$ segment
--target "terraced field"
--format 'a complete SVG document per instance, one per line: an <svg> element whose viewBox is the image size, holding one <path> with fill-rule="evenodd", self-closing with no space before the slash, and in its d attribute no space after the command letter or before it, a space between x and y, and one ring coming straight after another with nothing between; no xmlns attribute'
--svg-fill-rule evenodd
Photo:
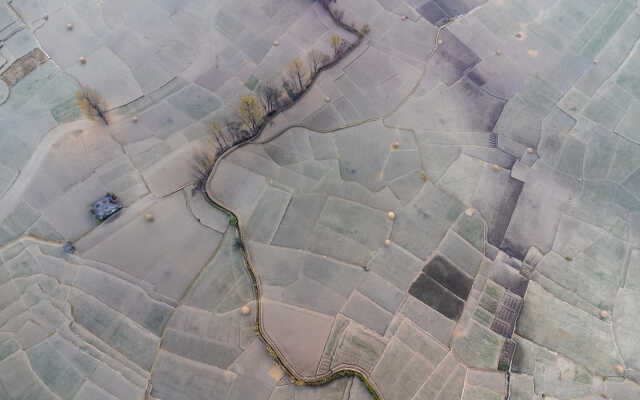
<svg viewBox="0 0 640 400"><path fill-rule="evenodd" d="M640 164L638 41L640 37L640 9L636 0L260 0L139 0L133 3L119 0L13 0L0 3L0 399L144 400L366 400L580 400L640 398ZM106 124L85 117L75 97L80 87L90 87L103 98ZM125 208L102 224L87 213L91 203L107 192L115 193ZM194 174L194 163L203 152L218 159L199 177ZM241 106L255 97L260 122L255 130ZM267 88L276 90L276 104L267 102ZM73 242L74 253L63 252L62 243Z"/></svg>

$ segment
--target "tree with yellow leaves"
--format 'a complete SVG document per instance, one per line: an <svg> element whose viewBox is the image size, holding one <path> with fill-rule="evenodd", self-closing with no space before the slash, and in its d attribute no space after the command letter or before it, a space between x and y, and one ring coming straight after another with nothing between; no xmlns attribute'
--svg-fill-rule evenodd
<svg viewBox="0 0 640 400"><path fill-rule="evenodd" d="M287 74L293 81L297 83L298 87L298 92L300 93L304 90L309 73L308 69L302 60L298 57L296 57L288 64L286 68Z"/></svg>
<svg viewBox="0 0 640 400"><path fill-rule="evenodd" d="M239 116L242 121L249 129L252 135L256 135L263 123L264 112L257 97L252 95L248 95L246 96L241 96L238 112L239 112Z"/></svg>
<svg viewBox="0 0 640 400"><path fill-rule="evenodd" d="M108 125L108 121L106 117L106 111L107 107L105 102L98 92L87 86L81 85L76 94L76 104L90 120L101 120L106 125Z"/></svg>
<svg viewBox="0 0 640 400"><path fill-rule="evenodd" d="M338 57L337 56L341 48L342 43L342 39L339 35L335 34L331 36L331 47L334 51L334 57Z"/></svg>
<svg viewBox="0 0 640 400"><path fill-rule="evenodd" d="M221 153L225 151L229 146L226 139L224 132L221 126L217 121L214 121L209 124L209 128L208 132L213 136L217 144L218 151Z"/></svg>
<svg viewBox="0 0 640 400"><path fill-rule="evenodd" d="M222 128L220 124L216 121L215 120L211 122L209 126L212 133L213 134L221 136L222 134Z"/></svg>

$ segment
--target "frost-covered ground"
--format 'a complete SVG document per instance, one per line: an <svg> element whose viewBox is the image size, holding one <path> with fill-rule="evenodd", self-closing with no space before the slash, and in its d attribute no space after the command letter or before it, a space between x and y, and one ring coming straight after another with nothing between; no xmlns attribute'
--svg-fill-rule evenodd
<svg viewBox="0 0 640 400"><path fill-rule="evenodd" d="M279 82L288 62L315 49L329 54L332 34L354 43L356 37L338 26L320 4L306 0L219 1L201 0L13 0L0 6L0 399L300 400L305 399L371 399L361 381L347 377L319 387L295 386L255 334L256 310L267 343L297 378L312 380L330 376L343 369L359 370L384 399L448 400L631 399L640 397L640 135L640 59L635 49L640 37L640 16L636 0L337 0L335 6L348 25L371 28L362 43L334 66L321 73L304 97L271 121L257 142L236 149L220 161L206 188L211 197L236 214L244 242L227 216L191 190L193 152L210 149L209 122L236 118L237 100L268 82ZM86 119L74 102L80 83L101 93L110 109L108 127ZM117 219L99 225L88 215L88 205L106 192L116 193L126 206ZM262 295L258 309L243 250L257 275ZM74 255L63 254L60 243L69 240L77 247Z"/></svg>

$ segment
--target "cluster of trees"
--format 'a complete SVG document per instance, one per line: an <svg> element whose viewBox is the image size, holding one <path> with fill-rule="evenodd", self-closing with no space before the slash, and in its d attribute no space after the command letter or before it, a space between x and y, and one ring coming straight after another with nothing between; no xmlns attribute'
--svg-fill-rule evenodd
<svg viewBox="0 0 640 400"><path fill-rule="evenodd" d="M299 98L322 68L343 54L348 48L349 44L338 35L332 35L330 44L333 54L331 56L314 49L308 55L307 63L297 56L287 64L281 86L277 85L272 82L264 82L256 91L257 95L249 95L241 96L237 111L238 120L224 120L221 124L217 121L211 122L208 128L208 133L212 136L216 146L215 152L203 152L195 154L193 165L193 173L196 183L194 190L204 190L205 185L217 158L231 147L256 137L260 132L265 123L265 118L281 110Z"/></svg>
<svg viewBox="0 0 640 400"><path fill-rule="evenodd" d="M316 74L325 66L348 50L349 44L338 35L334 34L331 38L330 43L333 55L329 55L315 49L311 50L308 55L308 63L305 63L301 58L296 57L286 65L285 77L282 82L282 90L269 83L263 85L259 88L258 93L268 115L276 111L281 107L296 100L307 88Z"/></svg>
<svg viewBox="0 0 640 400"><path fill-rule="evenodd" d="M196 155L194 161L194 176L196 180L196 190L202 190L217 158L231 147L256 137L263 127L267 118L291 104L302 95L322 68L336 60L350 49L351 44L344 40L339 35L335 34L330 37L330 46L332 53L330 55L314 49L309 52L306 64L299 56L295 58L286 65L281 86L270 82L263 82L256 91L256 95L241 96L237 112L238 120L226 120L221 124L215 121L210 124L208 131L215 141L216 149L212 156L202 153ZM321 0L322 4L329 10L334 18L343 25L341 12L330 5L334 4L336 0ZM357 34L359 40L370 31L367 24L358 29L348 26L349 30Z"/></svg>
<svg viewBox="0 0 640 400"><path fill-rule="evenodd" d="M247 95L240 98L237 113L239 121L225 121L221 124L216 121L212 122L209 127L209 132L213 137L217 145L217 156L236 144L257 136L265 123L265 118L277 112L297 100L308 87L315 76L325 66L337 58L348 49L349 44L338 35L332 35L331 40L332 56L314 49L308 55L308 62L304 62L300 57L296 57L287 64L283 77L281 86L270 82L266 82L259 86L256 91L257 95Z"/></svg>

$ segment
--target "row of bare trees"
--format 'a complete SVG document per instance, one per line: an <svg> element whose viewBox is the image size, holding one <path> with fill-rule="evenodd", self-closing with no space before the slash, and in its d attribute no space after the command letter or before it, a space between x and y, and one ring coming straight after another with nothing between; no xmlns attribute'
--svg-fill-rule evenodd
<svg viewBox="0 0 640 400"><path fill-rule="evenodd" d="M215 152L208 150L197 152L194 156L192 167L192 172L195 183L193 188L193 192L201 191L205 190L206 182L213 168L218 157L230 148L238 144L257 136L264 123L265 109L256 96L250 95L245 96L241 96L238 108L238 117L241 121L233 120L224 120L221 125L218 121L214 121L209 124L208 133L214 138L216 146Z"/></svg>
<svg viewBox="0 0 640 400"><path fill-rule="evenodd" d="M237 111L237 119L211 122L208 128L208 132L215 142L215 151L207 150L194 155L193 171L196 182L195 190L202 190L217 158L231 147L256 137L262 129L267 118L295 102L307 89L317 74L325 67L336 60L353 46L335 33L330 39L331 55L314 49L309 52L307 62L303 61L300 57L296 57L287 64L282 79L281 86L272 82L263 82L256 91L256 95L241 96ZM109 124L106 114L107 107L101 96L94 90L85 86L81 86L76 95L76 102L86 116L93 120L97 120L107 125ZM335 0L321 0L322 4L326 7L337 21L343 25L341 12L333 7ZM360 30L350 27L350 31L356 32L359 40L368 32L368 26L364 25Z"/></svg>
<svg viewBox="0 0 640 400"><path fill-rule="evenodd" d="M294 58L286 66L281 86L268 82L261 84L256 91L257 95L251 95L241 96L237 111L238 120L224 120L221 124L217 121L211 122L208 128L208 133L212 136L216 146L214 156L209 152L203 152L195 156L193 170L196 183L194 190L202 190L217 158L233 146L251 139L259 134L265 123L265 118L276 113L292 103L299 98L322 68L340 57L349 48L349 44L338 35L332 35L330 45L333 53L331 56L315 49L310 51L308 55L308 62L306 63L299 57Z"/></svg>
<svg viewBox="0 0 640 400"><path fill-rule="evenodd" d="M331 40L331 47L333 51L333 57L317 50L311 50L308 55L308 62L306 63L299 57L294 58L286 65L281 85L274 84L273 81L262 83L256 91L257 95L241 96L237 114L239 121L225 121L221 124L215 121L209 126L209 133L213 136L218 148L218 152L222 153L232 146L256 136L262 128L265 118L277 112L299 98L308 87L315 75L319 73L322 68L340 56L348 47L348 43L337 35L332 35Z"/></svg>

